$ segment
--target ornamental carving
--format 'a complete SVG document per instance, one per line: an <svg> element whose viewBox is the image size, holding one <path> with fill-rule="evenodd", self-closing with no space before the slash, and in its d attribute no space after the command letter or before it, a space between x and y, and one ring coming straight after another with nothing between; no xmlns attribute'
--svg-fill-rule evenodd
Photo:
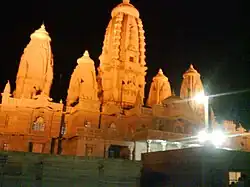
<svg viewBox="0 0 250 187"><path fill-rule="evenodd" d="M91 145L86 145L86 156L90 157L91 155L92 157L93 151L93 146Z"/></svg>
<svg viewBox="0 0 250 187"><path fill-rule="evenodd" d="M116 125L113 121L109 126L109 129L116 130Z"/></svg>
<svg viewBox="0 0 250 187"><path fill-rule="evenodd" d="M40 116L36 118L37 119L33 122L32 129L34 131L44 131L45 129L45 121L43 117Z"/></svg>
<svg viewBox="0 0 250 187"><path fill-rule="evenodd" d="M86 120L85 119L84 126L84 127L89 128L91 128L91 122L90 122Z"/></svg>

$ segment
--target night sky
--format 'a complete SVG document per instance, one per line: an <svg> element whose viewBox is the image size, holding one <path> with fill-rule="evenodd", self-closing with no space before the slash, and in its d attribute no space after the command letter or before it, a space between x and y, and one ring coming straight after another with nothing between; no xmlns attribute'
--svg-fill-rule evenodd
<svg viewBox="0 0 250 187"><path fill-rule="evenodd" d="M244 7L248 7L240 0L235 1L221 0L212 0L206 1L195 0L130 0L140 12L146 34L146 60L148 68L146 93L148 94L149 83L160 67L169 79L178 96L183 74L191 63L201 74L206 91L210 94L225 93L241 90L246 90L250 88L250 26L250 15ZM87 49L95 62L99 64L98 58L101 53L105 30L109 20L111 11L122 0L77 0L52 2L40 1L33 1L33 4L26 4L22 1L10 1L1 6L1 37L0 90L2 91L7 80L11 81L12 89L14 89L16 73L21 55L30 38L30 34L40 27L43 21L52 39L52 48L54 56L54 81L51 96L57 101L61 98L65 98L71 73L76 65L76 61L83 53ZM213 98L212 105L218 119L232 119L242 123L246 127L250 128L250 93L247 92Z"/></svg>

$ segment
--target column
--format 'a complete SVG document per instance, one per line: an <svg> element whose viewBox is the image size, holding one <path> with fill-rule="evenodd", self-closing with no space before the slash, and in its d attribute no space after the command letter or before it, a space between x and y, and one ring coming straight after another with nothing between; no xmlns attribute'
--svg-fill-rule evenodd
<svg viewBox="0 0 250 187"><path fill-rule="evenodd" d="M134 149L134 145L130 145L129 148L130 156L129 154L130 160L132 160L134 159L133 153Z"/></svg>
<svg viewBox="0 0 250 187"><path fill-rule="evenodd" d="M108 157L109 151L108 153L110 145L108 144L104 144L104 158L108 158Z"/></svg>
<svg viewBox="0 0 250 187"><path fill-rule="evenodd" d="M147 140L147 152L151 152L151 143L152 141L151 140Z"/></svg>

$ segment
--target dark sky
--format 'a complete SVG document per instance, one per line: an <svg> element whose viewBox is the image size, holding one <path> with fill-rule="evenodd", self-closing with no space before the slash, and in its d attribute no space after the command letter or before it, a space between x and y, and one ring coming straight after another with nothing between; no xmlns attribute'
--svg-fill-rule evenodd
<svg viewBox="0 0 250 187"><path fill-rule="evenodd" d="M250 68L250 16L243 1L215 0L134 0L130 1L139 9L146 33L146 40L147 46L146 59L148 68L147 85L161 67L170 80L172 86L178 94L183 74L191 62L201 74L206 90L209 94L226 93L250 88L249 72ZM1 5L1 38L0 89L2 90L7 80L10 79L13 88L20 57L29 40L29 36L35 30L39 28L43 21L52 39L52 46L55 64L54 70L55 76L52 91L52 97L56 100L65 97L71 73L76 65L76 60L83 54L84 50L88 49L92 58L99 64L98 58L101 53L102 44L106 27L110 18L111 10L122 0L82 0L72 1L33 1L33 4L25 4L24 1L9 2ZM250 94L247 92L213 98L212 105L216 114L221 119L233 119L250 127ZM60 74L63 75L60 82Z"/></svg>

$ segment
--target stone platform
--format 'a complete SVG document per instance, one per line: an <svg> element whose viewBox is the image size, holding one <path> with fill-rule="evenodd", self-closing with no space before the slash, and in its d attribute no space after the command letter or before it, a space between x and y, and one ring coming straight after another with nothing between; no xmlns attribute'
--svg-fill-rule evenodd
<svg viewBox="0 0 250 187"><path fill-rule="evenodd" d="M140 162L136 162L127 160L91 158L84 157L62 156L14 152L0 152L0 187L16 187L20 186L25 187L29 187L33 186L40 187L54 187L58 186L65 187L84 187L82 186L91 187L135 187L139 185L141 166Z"/></svg>

